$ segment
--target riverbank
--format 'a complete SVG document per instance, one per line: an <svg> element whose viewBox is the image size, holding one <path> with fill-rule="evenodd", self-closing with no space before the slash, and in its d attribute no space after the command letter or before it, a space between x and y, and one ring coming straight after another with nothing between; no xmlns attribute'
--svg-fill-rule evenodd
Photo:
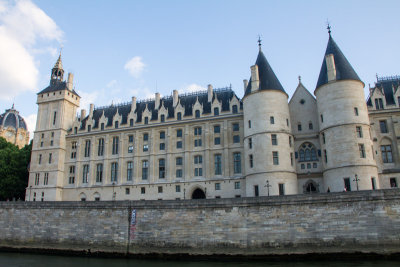
<svg viewBox="0 0 400 267"><path fill-rule="evenodd" d="M232 199L156 201L72 202L0 202L0 245L1 249L42 252L67 253L81 255L115 256L122 257L131 256L135 257L188 258L258 258L265 259L282 258L333 257L397 257L400 252L400 189L350 192L324 194Z"/></svg>

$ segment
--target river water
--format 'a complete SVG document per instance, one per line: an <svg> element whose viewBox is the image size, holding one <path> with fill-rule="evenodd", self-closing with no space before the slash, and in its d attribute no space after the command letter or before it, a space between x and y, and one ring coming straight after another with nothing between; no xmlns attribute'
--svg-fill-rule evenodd
<svg viewBox="0 0 400 267"><path fill-rule="evenodd" d="M134 266L141 267L161 267L172 266L195 267L227 267L231 266L240 267L250 266L253 267L264 266L281 267L285 266L296 267L320 266L327 267L348 267L346 266L387 267L400 266L400 261L383 260L355 261L307 261L303 262L267 261L236 262L194 261L173 261L151 260L124 259L116 258L75 257L69 256L61 256L21 253L6 253L0 252L0 267L39 267L46 266L65 267L69 266L78 267L130 267Z"/></svg>

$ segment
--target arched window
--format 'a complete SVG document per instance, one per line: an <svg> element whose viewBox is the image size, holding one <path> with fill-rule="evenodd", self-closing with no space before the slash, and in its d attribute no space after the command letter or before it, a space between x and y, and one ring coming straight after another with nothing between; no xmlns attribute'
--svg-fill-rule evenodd
<svg viewBox="0 0 400 267"><path fill-rule="evenodd" d="M318 161L317 155L315 147L311 143L307 142L305 143L303 143L299 149L299 161L301 162L314 161Z"/></svg>

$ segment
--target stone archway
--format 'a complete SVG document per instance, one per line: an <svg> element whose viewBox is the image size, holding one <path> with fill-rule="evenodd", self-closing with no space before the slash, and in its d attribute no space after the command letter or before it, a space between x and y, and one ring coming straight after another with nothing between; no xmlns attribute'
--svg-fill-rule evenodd
<svg viewBox="0 0 400 267"><path fill-rule="evenodd" d="M314 181L310 179L303 185L303 193L308 194L315 193L319 193L319 184L318 184Z"/></svg>
<svg viewBox="0 0 400 267"><path fill-rule="evenodd" d="M205 199L206 197L205 193L202 189L198 188L194 190L192 194L192 197L190 198L195 199Z"/></svg>

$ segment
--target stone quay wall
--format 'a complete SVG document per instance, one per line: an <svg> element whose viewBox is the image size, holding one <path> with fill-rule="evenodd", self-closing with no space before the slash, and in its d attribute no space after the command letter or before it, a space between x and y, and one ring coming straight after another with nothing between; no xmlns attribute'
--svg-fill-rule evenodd
<svg viewBox="0 0 400 267"><path fill-rule="evenodd" d="M109 253L141 255L146 254L161 254L261 256L288 254L297 255L312 253L360 253L395 254L400 252L400 190L396 189L386 190L284 196L278 197L161 201L70 202L0 202L0 248L5 249L56 250L74 252ZM132 217L132 211L137 215Z"/></svg>

